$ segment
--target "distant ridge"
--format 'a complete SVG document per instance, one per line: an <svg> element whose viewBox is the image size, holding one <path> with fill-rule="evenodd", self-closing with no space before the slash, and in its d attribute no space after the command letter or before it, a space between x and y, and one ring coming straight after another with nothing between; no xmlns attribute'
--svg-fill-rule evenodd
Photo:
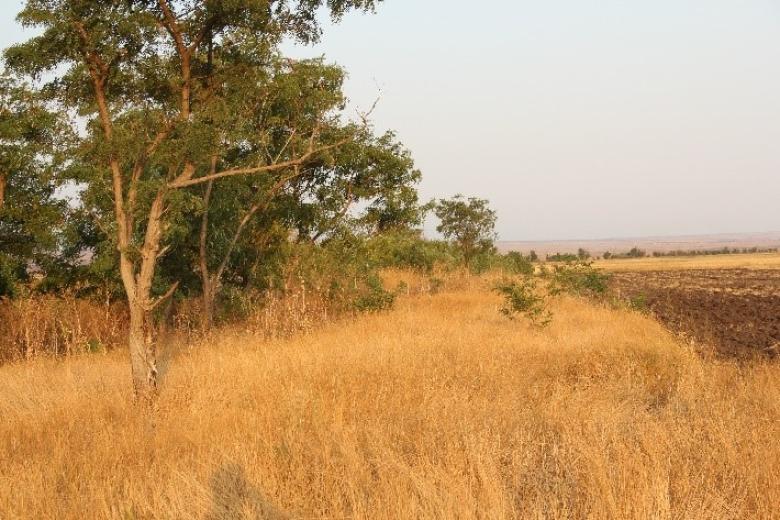
<svg viewBox="0 0 780 520"><path fill-rule="evenodd" d="M677 250L713 250L725 248L749 248L753 247L766 248L780 247L780 231L773 232L739 233L729 233L697 235L664 236L575 240L535 241L497 241L497 248L502 252L515 251L526 253L533 250L540 255L559 253L576 253L580 247L595 255L599 256L608 251L614 253L626 252L635 246L648 252L667 252Z"/></svg>

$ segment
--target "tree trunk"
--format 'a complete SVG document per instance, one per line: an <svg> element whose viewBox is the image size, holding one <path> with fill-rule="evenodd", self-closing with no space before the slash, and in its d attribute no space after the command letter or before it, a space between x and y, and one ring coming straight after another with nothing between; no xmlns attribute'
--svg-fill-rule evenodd
<svg viewBox="0 0 780 520"><path fill-rule="evenodd" d="M202 277L203 290L202 297L202 303L203 307L202 312L202 325L203 332L208 332L212 329L214 320L214 314L216 295L216 289L215 284L212 283L208 274Z"/></svg>
<svg viewBox="0 0 780 520"><path fill-rule="evenodd" d="M133 388L136 398L145 401L150 401L154 399L157 389L157 375L156 352L154 341L151 314L137 301L130 301L130 327L128 340L132 374Z"/></svg>
<svg viewBox="0 0 780 520"><path fill-rule="evenodd" d="M7 181L5 174L0 173L0 209L1 211L4 205L5 196Z"/></svg>
<svg viewBox="0 0 780 520"><path fill-rule="evenodd" d="M215 288L209 271L208 262L207 243L209 219L209 213L211 196L213 189L213 181L210 181L207 185L204 197L204 210L201 223L199 249L200 271L202 286L202 302L203 306L201 318L201 325L203 332L207 332L211 330L213 323L213 316L215 297ZM212 157L210 173L216 172L217 157Z"/></svg>
<svg viewBox="0 0 780 520"><path fill-rule="evenodd" d="M144 243L140 253L141 263L139 273L134 276L125 250L120 251L123 267L123 279L128 298L130 314L130 327L128 337L128 343L131 362L133 385L136 398L151 401L156 396L157 386L157 367L156 334L153 317L155 307L174 292L177 284L170 288L169 293L155 301L152 297L152 286L157 262L161 253L160 246L163 229L162 216L164 212L165 190L159 190L150 208ZM129 269L131 273L125 273L125 269Z"/></svg>

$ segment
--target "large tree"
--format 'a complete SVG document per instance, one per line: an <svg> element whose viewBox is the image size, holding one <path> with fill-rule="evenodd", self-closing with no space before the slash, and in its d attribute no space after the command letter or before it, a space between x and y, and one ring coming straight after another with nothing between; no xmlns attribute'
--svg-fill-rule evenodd
<svg viewBox="0 0 780 520"><path fill-rule="evenodd" d="M157 308L176 290L176 281L162 288L155 269L161 256L171 252L169 238L176 230L177 221L198 210L190 187L242 175L266 175L300 167L348 141L350 137L325 134L330 114L317 114L322 123L308 121L304 130L268 121L257 134L247 135L240 157L230 157L236 141L231 115L258 112L257 96L251 95L274 70L277 45L289 36L308 43L320 37L318 10L325 5L336 20L350 9L372 9L377 0L28 0L17 18L25 25L41 28L41 34L6 51L7 65L16 72L45 80L44 90L64 106L76 110L85 123L79 158L83 164L78 181L112 199L111 233L119 255L119 268L130 311L129 346L135 395L150 399L157 390L157 362L154 319ZM269 155L263 142L289 142L277 155Z"/></svg>

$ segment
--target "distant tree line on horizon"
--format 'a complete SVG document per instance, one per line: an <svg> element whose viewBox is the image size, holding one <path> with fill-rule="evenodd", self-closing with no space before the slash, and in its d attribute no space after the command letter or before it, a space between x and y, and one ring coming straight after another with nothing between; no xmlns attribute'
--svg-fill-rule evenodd
<svg viewBox="0 0 780 520"><path fill-rule="evenodd" d="M646 250L637 247L633 247L629 251L621 253L613 253L609 251L605 251L600 257L594 257L597 259L602 258L606 260L615 259L630 259L650 257L660 258L665 257L704 256L719 255L742 254L777 253L780 248L745 247L741 248L733 248L725 247L714 249L699 249L663 251L655 251L649 254ZM586 260L594 258L589 251L580 248L576 254L570 253L564 253L546 254L545 260L552 262L570 262ZM531 250L531 256L535 257L536 253Z"/></svg>
<svg viewBox="0 0 780 520"><path fill-rule="evenodd" d="M698 249L662 251L655 251L648 255L646 251L635 247L626 253L614 253L606 252L601 256L605 259L622 259L641 258L651 256L655 258L668 257L702 256L725 255L771 253L777 253L780 249L776 248L749 247L737 248L730 248L725 246L717 249Z"/></svg>

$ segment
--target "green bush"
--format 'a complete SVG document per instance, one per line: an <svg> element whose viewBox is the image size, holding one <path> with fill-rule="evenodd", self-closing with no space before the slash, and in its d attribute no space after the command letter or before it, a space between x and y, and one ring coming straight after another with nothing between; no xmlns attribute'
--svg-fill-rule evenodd
<svg viewBox="0 0 780 520"><path fill-rule="evenodd" d="M393 307L396 295L388 291L384 288L380 278L373 274L366 279L366 286L363 292L355 299L353 304L356 310L363 312L372 312L388 310Z"/></svg>
<svg viewBox="0 0 780 520"><path fill-rule="evenodd" d="M583 296L595 298L602 298L608 290L610 277L611 276L593 267L592 262L584 261L576 261L556 266L550 275L550 283L549 288L550 294L555 295L565 293L577 296Z"/></svg>
<svg viewBox="0 0 780 520"><path fill-rule="evenodd" d="M552 313L547 309L545 297L539 292L536 281L531 277L525 277L521 282L505 280L495 286L495 291L504 296L504 305L499 311L509 318L514 319L516 315L521 315L528 319L533 326L545 327L552 321Z"/></svg>
<svg viewBox="0 0 780 520"><path fill-rule="evenodd" d="M580 260L577 255L569 253L563 253L565 254L558 253L554 253L556 254L546 256L547 261L554 262L576 262Z"/></svg>
<svg viewBox="0 0 780 520"><path fill-rule="evenodd" d="M530 258L525 256L518 252L513 251L505 254L502 258L502 265L509 273L520 275L530 275L534 274L534 266Z"/></svg>
<svg viewBox="0 0 780 520"><path fill-rule="evenodd" d="M452 245L441 241L433 241L422 238L419 232L411 231L396 231L379 234L366 240L367 256L375 267L385 268L390 267L415 269L429 274L437 264L452 267L459 262L459 254Z"/></svg>
<svg viewBox="0 0 780 520"><path fill-rule="evenodd" d="M4 255L0 254L0 297L7 297L12 298L16 296L18 279L18 271Z"/></svg>

